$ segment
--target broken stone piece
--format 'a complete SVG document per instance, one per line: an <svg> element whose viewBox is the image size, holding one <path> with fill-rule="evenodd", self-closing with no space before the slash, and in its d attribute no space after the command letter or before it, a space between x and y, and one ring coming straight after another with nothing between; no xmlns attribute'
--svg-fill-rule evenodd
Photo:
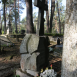
<svg viewBox="0 0 77 77"><path fill-rule="evenodd" d="M28 69L35 71L37 69L36 66L37 68L36 63L37 54L35 53L31 54L33 55L27 54L23 54L21 55L21 59L20 63L22 71L26 71L27 69L30 70Z"/></svg>
<svg viewBox="0 0 77 77"><path fill-rule="evenodd" d="M37 50L39 41L39 37L33 34L26 34L26 35L23 40L20 46L20 53L31 53Z"/></svg>

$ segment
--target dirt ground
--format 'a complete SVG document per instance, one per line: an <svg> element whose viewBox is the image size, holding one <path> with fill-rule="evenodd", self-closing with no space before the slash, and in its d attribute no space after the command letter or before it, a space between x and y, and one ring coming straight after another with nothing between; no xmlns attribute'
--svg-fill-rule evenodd
<svg viewBox="0 0 77 77"><path fill-rule="evenodd" d="M16 38L9 38L11 42L12 42L16 45L13 47L8 47L4 48L4 49L0 55L0 77L12 77L10 75L15 73L15 70L18 68L20 68L20 58L21 60L20 56L20 52L19 54L20 45L22 40L23 39L19 38L19 42L16 41ZM59 57L55 57L50 54L52 53L49 53L49 64L52 64L52 67L57 73L58 74L57 77L61 77L61 58ZM51 41L51 46L56 44L57 43L52 43Z"/></svg>

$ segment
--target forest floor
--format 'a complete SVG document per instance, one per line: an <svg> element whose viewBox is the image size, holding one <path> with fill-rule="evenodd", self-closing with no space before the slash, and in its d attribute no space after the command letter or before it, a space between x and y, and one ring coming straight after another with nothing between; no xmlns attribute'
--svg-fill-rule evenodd
<svg viewBox="0 0 77 77"><path fill-rule="evenodd" d="M14 75L17 68L20 68L20 58L21 60L20 56L20 52L19 54L20 45L22 40L23 39L19 38L19 42L16 41L16 38L10 38L8 39L16 45L13 47L8 47L4 48L4 49L0 55L0 77L12 77L9 75ZM52 56L50 52L49 55L49 64L52 64L52 68L58 73L57 77L61 77L61 62L62 58L57 56L58 57L53 56L53 54ZM51 46L56 45L56 43L52 42L51 41Z"/></svg>

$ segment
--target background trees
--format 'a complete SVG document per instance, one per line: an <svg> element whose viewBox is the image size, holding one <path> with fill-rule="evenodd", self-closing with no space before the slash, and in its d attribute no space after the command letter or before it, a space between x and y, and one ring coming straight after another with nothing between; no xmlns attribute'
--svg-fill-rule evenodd
<svg viewBox="0 0 77 77"><path fill-rule="evenodd" d="M77 37L76 39L77 33L77 11L75 10L77 10L76 6L77 8L77 4L76 0L67 0L66 3L66 14L65 23L64 36L63 49L62 64L62 76L60 77L70 77L68 76L72 77L76 77L77 75Z"/></svg>
<svg viewBox="0 0 77 77"><path fill-rule="evenodd" d="M4 18L2 14L3 12L2 10L1 17L2 25L3 27L2 28L5 28L3 18L6 19L6 26L7 28L9 17L8 16L10 13L10 19L12 28L12 32L14 32L16 29L17 27L17 30L24 29L29 31L30 32L28 33L32 32L36 31L36 28L37 22L34 21L37 20L38 20L37 12L36 11L33 15L32 8L33 8L34 9L35 9L34 6L32 7L33 3L32 4L30 3L34 1L32 0L29 2L29 0L28 1L26 0L16 0L16 10L15 7L14 3L15 5L15 0L7 0L8 4L6 4L6 9L5 7L6 13L6 18ZM51 2L48 1L51 1L51 0L46 0L46 3L48 3L49 7L50 5L51 6L48 10L46 13L46 15L44 15L45 20L46 20L44 25L45 29L45 31L44 29L45 33L60 33L59 20L60 18L61 32L62 33L63 33L64 27L63 25L65 24L65 7L61 4L62 2L62 0L60 0L54 1L56 0L52 0L52 1L52 4L52 5L49 4L50 2L51 4ZM26 6L27 10L31 10L27 12L27 16L25 17L20 21L20 15L22 12L22 11ZM58 6L59 5L57 9L57 1L58 1ZM30 19L27 19L27 17L29 17L30 15ZM2 5L1 9L3 7L3 3ZM29 21L31 23L28 23ZM27 20L28 22L26 22ZM23 28L22 26L23 24ZM1 29L3 30L5 29ZM26 10L25 11L26 13ZM29 30L30 30L32 30L30 31Z"/></svg>
<svg viewBox="0 0 77 77"><path fill-rule="evenodd" d="M33 18L32 11L32 0L25 0L26 4L27 12L27 19L26 17L27 23L26 27L27 29L27 33L34 33L34 28L33 24L33 20L32 16Z"/></svg>
<svg viewBox="0 0 77 77"><path fill-rule="evenodd" d="M10 18L11 24L13 29L12 29L14 33L14 30L16 30L16 26L18 25L15 26L14 22L15 24L15 19L17 19L21 16L18 15L23 12L21 10L23 10L23 6L18 4L21 4L17 2L19 1L17 0L16 4L18 7L17 6L15 10L14 6L15 8L14 3L15 0L7 0L6 7L5 8L6 12L5 15L6 13L6 18L3 17L2 13L4 12L2 11L1 16L2 26L4 26L3 28L5 28L4 24L3 19L7 20L5 21L6 23L6 31L7 29L9 17L10 14ZM18 24L18 21L16 21L16 24ZM1 8L2 9L3 7L3 3ZM5 1L6 0L4 0L4 1ZM1 0L1 2L2 2L2 1ZM20 11L19 9L20 8ZM3 30L4 32L4 29ZM6 32L5 31L5 33L6 33Z"/></svg>

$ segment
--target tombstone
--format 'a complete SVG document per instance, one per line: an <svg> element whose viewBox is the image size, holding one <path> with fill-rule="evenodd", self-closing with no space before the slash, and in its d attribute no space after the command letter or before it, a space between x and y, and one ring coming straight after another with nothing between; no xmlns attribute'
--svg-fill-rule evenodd
<svg viewBox="0 0 77 77"><path fill-rule="evenodd" d="M2 34L1 29L0 30L0 34Z"/></svg>
<svg viewBox="0 0 77 77"><path fill-rule="evenodd" d="M25 30L21 30L21 34L24 34L25 32Z"/></svg>
<svg viewBox="0 0 77 77"><path fill-rule="evenodd" d="M4 36L0 36L0 44L2 47L13 46L15 45L8 39L6 39L8 38Z"/></svg>
<svg viewBox="0 0 77 77"><path fill-rule="evenodd" d="M57 45L60 45L60 38L58 37L57 41Z"/></svg>
<svg viewBox="0 0 77 77"><path fill-rule="evenodd" d="M48 50L48 46L47 48L48 44L48 41L45 35L43 38L43 36L39 36L35 34L26 34L26 35L23 40L20 46L21 60L20 62L21 70L26 73L26 72L30 74L31 75L36 76L41 69L42 68L49 66L48 65L48 61L49 63L48 58L48 53L49 55ZM22 77L21 75L20 77Z"/></svg>
<svg viewBox="0 0 77 77"><path fill-rule="evenodd" d="M49 43L48 37L46 36L44 36L44 17L43 19L44 13L44 11L45 7L44 9L45 4L45 0L39 1L41 0L35 0L35 2L38 1L43 5L41 6L42 5L38 5L39 9L39 17L38 24L39 32L36 36L36 34L28 34L26 33L25 37L24 37L22 42L20 46L21 59L20 64L21 68L17 70L16 71L16 75L20 75L20 77L24 77L22 76L27 77L37 76L37 75L40 71L41 69L47 67L49 63L48 59L49 51L48 47ZM28 75L33 75L31 76ZM24 75L23 73L24 71Z"/></svg>
<svg viewBox="0 0 77 77"><path fill-rule="evenodd" d="M44 15L44 10L48 10L48 5L45 4L45 0L34 0L34 5L39 8L38 17L38 22L37 27L39 31L39 35L42 36L44 35L44 20L45 22ZM38 33L38 32L37 31L37 33Z"/></svg>

